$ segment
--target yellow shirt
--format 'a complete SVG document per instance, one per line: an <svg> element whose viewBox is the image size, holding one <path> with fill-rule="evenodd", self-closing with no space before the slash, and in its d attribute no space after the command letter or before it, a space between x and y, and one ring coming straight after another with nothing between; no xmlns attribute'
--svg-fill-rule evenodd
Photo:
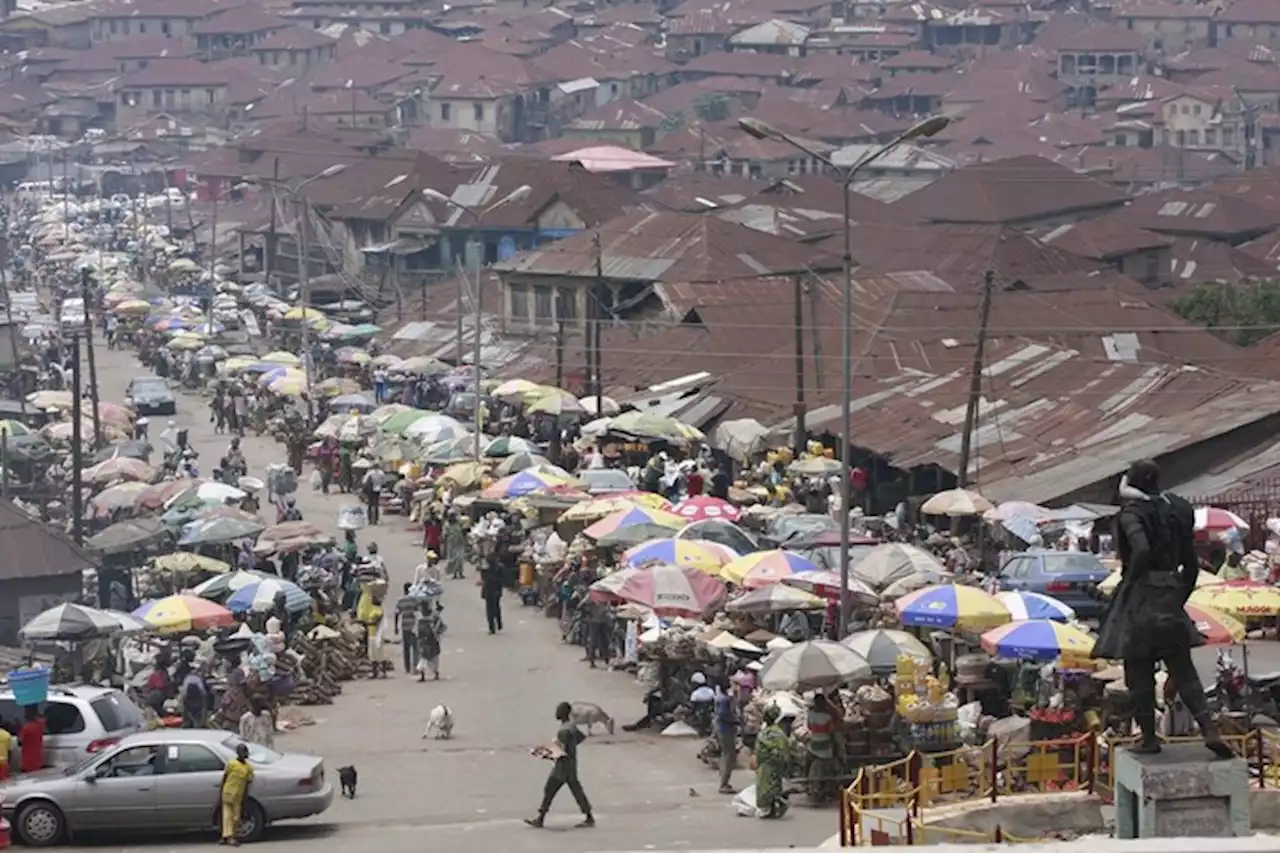
<svg viewBox="0 0 1280 853"><path fill-rule="evenodd" d="M0 727L0 765L9 764L13 743L13 736L6 730Z"/></svg>
<svg viewBox="0 0 1280 853"><path fill-rule="evenodd" d="M249 783L253 781L254 773L253 768L246 762L237 758L229 761L225 768L221 788L222 799L233 801L243 798L247 790Z"/></svg>

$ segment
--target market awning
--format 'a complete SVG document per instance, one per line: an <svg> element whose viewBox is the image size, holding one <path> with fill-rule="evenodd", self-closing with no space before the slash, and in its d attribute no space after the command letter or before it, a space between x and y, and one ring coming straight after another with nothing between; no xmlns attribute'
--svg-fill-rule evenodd
<svg viewBox="0 0 1280 853"><path fill-rule="evenodd" d="M366 254L389 254L397 256L406 256L430 248L437 241L433 238L409 237L401 237L394 241L365 247L361 251Z"/></svg>

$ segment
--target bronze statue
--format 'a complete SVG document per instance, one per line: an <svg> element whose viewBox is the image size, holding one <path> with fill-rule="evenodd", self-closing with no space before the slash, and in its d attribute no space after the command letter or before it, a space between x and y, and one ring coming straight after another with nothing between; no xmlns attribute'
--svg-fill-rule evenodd
<svg viewBox="0 0 1280 853"><path fill-rule="evenodd" d="M1199 566L1194 549L1194 508L1184 498L1159 490L1159 468L1153 460L1135 462L1118 486L1121 509L1116 517L1114 534L1123 569L1122 579L1100 628L1093 652L1094 658L1122 659L1135 719L1141 730L1141 742L1131 749L1138 754L1156 754L1161 748L1156 733L1155 704L1155 677L1157 665L1163 661L1185 705L1198 722L1206 745L1218 759L1230 759L1233 754L1221 737L1215 720L1211 716L1202 684L1191 658L1191 649L1205 642L1183 607L1194 588Z"/></svg>

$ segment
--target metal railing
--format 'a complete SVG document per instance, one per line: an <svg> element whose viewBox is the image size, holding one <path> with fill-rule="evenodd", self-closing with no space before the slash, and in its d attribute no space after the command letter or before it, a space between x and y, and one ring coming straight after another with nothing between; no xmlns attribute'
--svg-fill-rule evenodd
<svg viewBox="0 0 1280 853"><path fill-rule="evenodd" d="M862 767L852 783L840 792L839 827L841 846L929 843L948 841L1026 843L1040 840L1011 837L997 825L992 833L961 831L926 824L920 810L931 806L977 800L996 802L1003 796L1081 791L1110 803L1115 790L1111 756L1115 750L1135 742L1135 738L1110 738L1088 733L1074 737L1035 741L998 741L994 737L981 745L937 753L912 752L904 758L888 764ZM1249 765L1250 777L1258 788L1280 787L1280 734L1257 729L1245 733L1223 735L1224 741ZM1164 738L1167 743L1200 741L1198 737Z"/></svg>

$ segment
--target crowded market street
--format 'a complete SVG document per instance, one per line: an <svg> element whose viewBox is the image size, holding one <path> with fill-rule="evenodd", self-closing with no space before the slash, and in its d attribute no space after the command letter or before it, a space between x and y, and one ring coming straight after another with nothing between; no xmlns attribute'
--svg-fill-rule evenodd
<svg viewBox="0 0 1280 853"><path fill-rule="evenodd" d="M424 843L452 851L502 849L558 851L812 845L834 833L834 813L800 806L779 822L736 817L727 796L716 793L716 775L696 761L687 739L665 739L650 733L597 734L583 745L583 783L599 814L597 828L569 830L578 819L570 797L562 794L540 833L523 824L536 808L547 768L527 752L555 732L553 711L557 701L590 701L602 706L622 724L643 714L641 691L629 675L589 669L581 660L581 648L560 643L556 623L508 594L503 601L506 629L494 637L485 632L484 607L471 570L465 580L446 580L443 599L449 628L442 647L442 681L422 683L400 671L388 679L349 681L332 705L307 708L317 723L278 737L280 748L322 756L331 775L338 766L352 764L360 771L357 799L338 799L322 817L272 828L263 844L282 851L311 849L318 839L339 838L343 844L376 844L382 853L423 850ZM388 515L381 525L359 531L360 545L378 542L396 593L421 561L421 531L410 531L404 517ZM211 466L226 450L228 436L214 434L206 400L193 392L178 396L177 426L186 427L203 466ZM96 352L101 400L120 401L130 380L147 374L130 350L108 350L100 345ZM306 520L333 530L338 507L357 499L335 493L325 496L302 483L296 497ZM243 439L250 474L260 476L267 464L282 460L283 448L269 436ZM444 742L421 738L428 713L438 703L448 704L457 719L453 738ZM178 850L208 847L207 838L104 839L96 844L133 848L140 844ZM740 788L751 783L751 772L742 766L734 778ZM166 418L152 418L152 435L159 435Z"/></svg>

